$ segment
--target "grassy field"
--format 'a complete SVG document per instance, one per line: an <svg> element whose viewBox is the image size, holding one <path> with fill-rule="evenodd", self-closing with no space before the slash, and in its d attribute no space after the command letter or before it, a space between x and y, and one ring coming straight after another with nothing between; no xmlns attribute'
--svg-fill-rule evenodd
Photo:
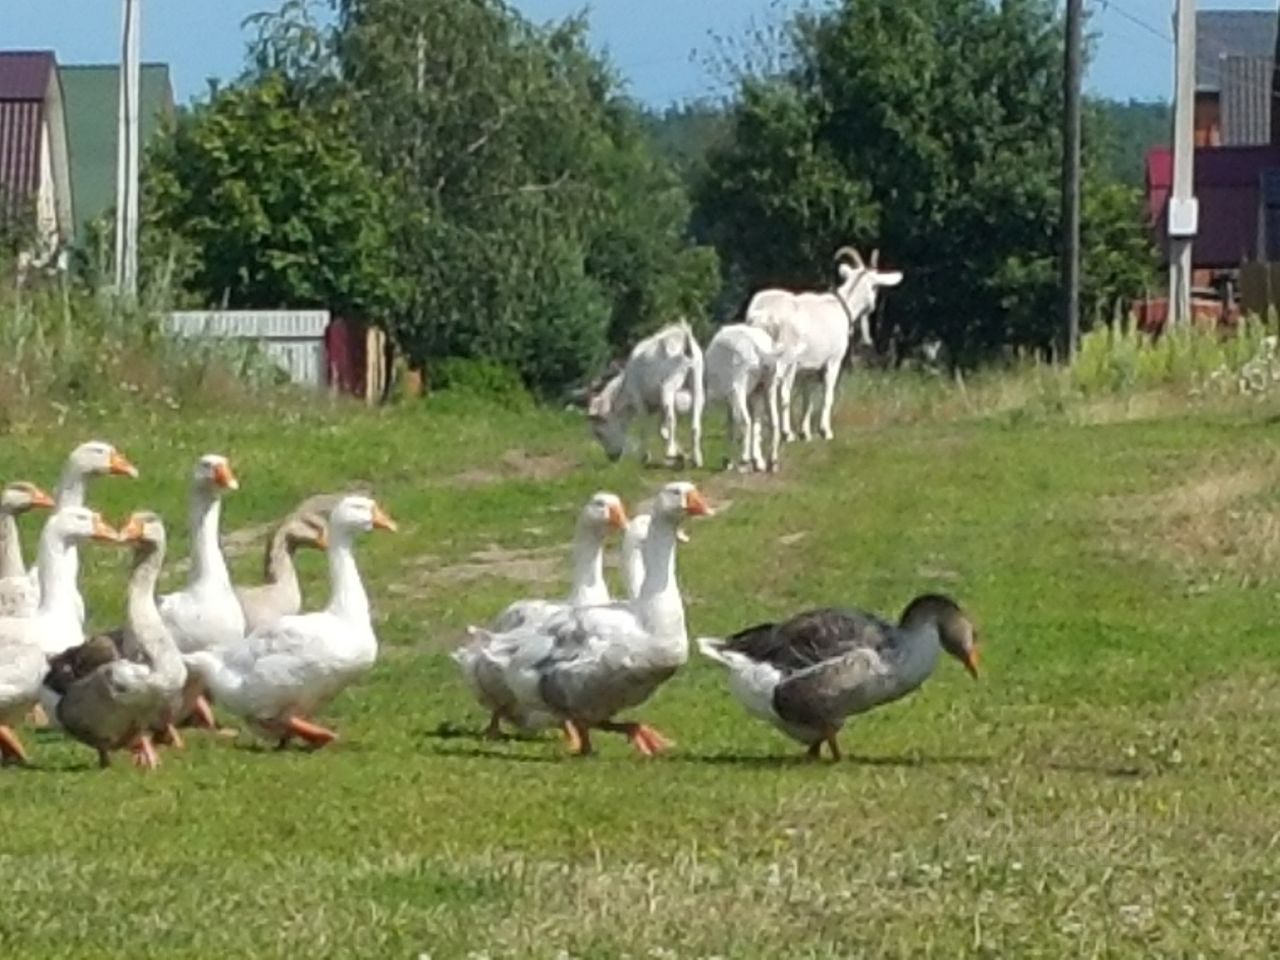
<svg viewBox="0 0 1280 960"><path fill-rule="evenodd" d="M1158 398L1051 409L990 401L987 415L938 387L930 402L845 398L834 444L793 448L779 477L696 476L722 514L694 524L679 561L692 634L715 634L816 603L855 603L892 614L924 588L953 592L980 623L985 643L980 684L948 660L917 696L848 725L843 764L798 762L798 746L742 714L713 665L696 659L639 713L679 742L672 754L647 762L605 736L597 758L570 761L555 737L489 744L475 738L483 721L446 657L468 622L481 622L517 596L558 594L573 514L593 489L613 489L633 503L672 475L628 462L608 467L572 414L459 409L439 402L412 409L275 411L255 418L167 413L0 437L2 473L52 484L67 449L94 434L118 443L144 472L140 481L101 480L90 497L113 520L144 504L172 519L170 581L182 579L186 476L198 453L229 453L243 484L223 515L237 578L254 581L265 526L305 494L368 482L402 525L399 536L370 536L359 554L384 645L376 672L328 711L343 740L319 754L279 753L196 735L152 777L121 764L99 773L89 751L46 732L25 731L35 769L0 771L0 957L433 957L1260 957L1280 948L1280 780L1276 776L1280 690L1276 564L1280 551L1276 402L1196 408ZM84 560L92 622L109 626L119 614L127 557L95 546ZM302 557L310 602L324 598L323 558Z"/></svg>

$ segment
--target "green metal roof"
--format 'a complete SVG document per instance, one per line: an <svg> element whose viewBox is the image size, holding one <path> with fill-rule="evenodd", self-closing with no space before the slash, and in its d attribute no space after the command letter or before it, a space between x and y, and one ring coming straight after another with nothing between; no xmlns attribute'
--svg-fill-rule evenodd
<svg viewBox="0 0 1280 960"><path fill-rule="evenodd" d="M116 186L118 101L118 65L74 65L59 67L65 108L76 242L84 240L85 224L110 210L114 205ZM144 148L163 120L174 113L173 95L167 64L150 63L141 65L140 102L140 138Z"/></svg>

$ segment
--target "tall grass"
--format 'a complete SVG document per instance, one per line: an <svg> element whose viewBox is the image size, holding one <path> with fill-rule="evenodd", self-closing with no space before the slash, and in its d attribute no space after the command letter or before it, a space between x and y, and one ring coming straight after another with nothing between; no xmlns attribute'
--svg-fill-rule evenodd
<svg viewBox="0 0 1280 960"><path fill-rule="evenodd" d="M147 295L137 304L126 304L106 293L94 293L64 278L42 278L21 283L11 278L0 287L0 431L22 430L53 418L64 419L72 410L101 414L139 408L235 407L260 404L265 395L282 400L293 393L282 386L283 376L254 348L213 341L182 340L165 335L161 321L165 305L164 294Z"/></svg>
<svg viewBox="0 0 1280 960"><path fill-rule="evenodd" d="M1277 381L1270 361L1275 355L1277 324L1274 316L1267 319L1251 316L1243 318L1233 329L1190 325L1168 329L1156 338L1139 330L1131 318L1112 325L1099 326L1085 335L1071 373L1072 384L1085 394L1116 393L1172 387L1192 393L1214 392L1226 394L1266 390Z"/></svg>

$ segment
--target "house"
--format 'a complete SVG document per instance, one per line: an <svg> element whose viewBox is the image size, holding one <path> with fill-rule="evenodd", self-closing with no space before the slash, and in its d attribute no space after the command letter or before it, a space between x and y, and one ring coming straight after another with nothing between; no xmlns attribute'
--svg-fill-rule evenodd
<svg viewBox="0 0 1280 960"><path fill-rule="evenodd" d="M77 245L84 244L87 225L110 211L115 204L118 138L119 65L71 65L59 67L64 99L72 185L74 234ZM163 124L173 117L175 109L169 67L163 63L143 63L140 68L139 108L140 140L143 150Z"/></svg>
<svg viewBox="0 0 1280 960"><path fill-rule="evenodd" d="M1196 18L1196 59L1195 142L1197 146L1255 146L1270 143L1273 127L1280 135L1280 123L1273 124L1273 79L1276 51L1278 18L1275 10L1213 10L1198 12Z"/></svg>
<svg viewBox="0 0 1280 960"><path fill-rule="evenodd" d="M1276 11L1212 10L1197 13L1194 191L1199 203L1198 233L1192 246L1196 286L1222 286L1231 282L1244 262L1280 259L1280 79L1276 72L1279 16ZM1161 249L1167 256L1166 209L1172 181L1172 153L1167 146L1150 149L1146 162L1147 211Z"/></svg>
<svg viewBox="0 0 1280 960"><path fill-rule="evenodd" d="M42 265L54 261L73 236L73 200L69 166L63 95L54 55L51 51L0 51L0 212L5 220L31 220L23 225L34 230L34 242L25 257Z"/></svg>

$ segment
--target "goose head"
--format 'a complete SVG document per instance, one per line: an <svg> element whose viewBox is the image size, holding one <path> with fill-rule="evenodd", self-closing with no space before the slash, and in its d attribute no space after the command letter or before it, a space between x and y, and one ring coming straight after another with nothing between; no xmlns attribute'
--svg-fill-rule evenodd
<svg viewBox="0 0 1280 960"><path fill-rule="evenodd" d="M281 530L287 548L291 551L301 548L326 549L328 545L328 525L323 516L313 513L291 515L285 522Z"/></svg>
<svg viewBox="0 0 1280 960"><path fill-rule="evenodd" d="M220 496L226 492L238 490L239 484L226 457L215 454L206 454L197 461L193 476L193 481L196 487L215 496Z"/></svg>
<svg viewBox="0 0 1280 960"><path fill-rule="evenodd" d="M628 525L628 518L620 498L612 493L600 492L594 494L581 511L579 519L579 527L597 532L603 535L611 529L626 530Z"/></svg>
<svg viewBox="0 0 1280 960"><path fill-rule="evenodd" d="M64 507L56 512L49 521L48 528L52 533L65 542L75 542L94 541L115 544L121 542L118 532L104 521L99 514L92 510L82 507Z"/></svg>
<svg viewBox="0 0 1280 960"><path fill-rule="evenodd" d="M962 663L971 677L978 680L979 642L977 629L959 605L949 597L938 594L922 594L911 601L903 613L899 624L906 630L931 624L936 628L941 648Z"/></svg>
<svg viewBox="0 0 1280 960"><path fill-rule="evenodd" d="M109 443L94 440L81 444L69 455L68 468L81 476L114 475L136 478L139 472L122 453Z"/></svg>
<svg viewBox="0 0 1280 960"><path fill-rule="evenodd" d="M14 482L5 486L0 493L0 512L16 516L35 508L52 509L55 505L53 498L39 487L27 482Z"/></svg>
<svg viewBox="0 0 1280 960"><path fill-rule="evenodd" d="M680 522L689 517L714 515L714 511L694 483L683 481L677 481L665 485L654 498L652 514L655 518L660 517L678 528Z"/></svg>
<svg viewBox="0 0 1280 960"><path fill-rule="evenodd" d="M397 525L372 498L361 496L346 496L334 508L329 519L329 527L331 531L344 533L348 537L355 533L366 533L378 528L392 532L399 530Z"/></svg>
<svg viewBox="0 0 1280 960"><path fill-rule="evenodd" d="M166 543L166 532L164 524L160 516L152 511L138 511L131 515L119 534L121 541L134 546L135 550L149 552L164 548Z"/></svg>

